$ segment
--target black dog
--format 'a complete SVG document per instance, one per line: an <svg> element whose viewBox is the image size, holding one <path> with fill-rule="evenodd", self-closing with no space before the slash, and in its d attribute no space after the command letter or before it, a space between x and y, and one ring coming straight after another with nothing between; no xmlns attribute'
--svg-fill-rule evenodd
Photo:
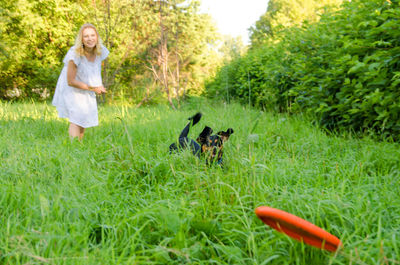
<svg viewBox="0 0 400 265"><path fill-rule="evenodd" d="M206 126L205 127L197 139L197 142L187 137L191 126L193 126L199 122L202 116L202 113L196 113L195 115L189 118L189 122L182 131L179 136L178 145L173 143L169 146L170 154L174 151L179 149L190 148L193 154L199 157L202 152L206 157L207 164L212 163L215 161L219 164L223 163L222 162L223 150L223 146L224 142L228 140L231 134L234 132L232 128L229 128L226 132L222 131L219 132L215 135L211 135L213 131L210 127Z"/></svg>

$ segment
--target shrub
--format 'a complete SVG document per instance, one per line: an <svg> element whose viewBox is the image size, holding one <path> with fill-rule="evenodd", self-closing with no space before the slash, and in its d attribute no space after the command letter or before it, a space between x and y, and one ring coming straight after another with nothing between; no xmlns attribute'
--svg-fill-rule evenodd
<svg viewBox="0 0 400 265"><path fill-rule="evenodd" d="M400 82L400 49L399 45L400 39L399 20L400 10L397 3L383 0L364 1L359 0L344 3L339 11L324 14L319 22L299 28L287 28L273 39L268 40L264 46L252 48L247 55L223 67L214 80L207 85L209 96L217 96L226 83L231 96L245 102L250 99L251 104L273 110L312 113L320 124L329 129L344 128L356 131L373 131L385 137L400 138L400 107L399 103L400 93L398 89Z"/></svg>

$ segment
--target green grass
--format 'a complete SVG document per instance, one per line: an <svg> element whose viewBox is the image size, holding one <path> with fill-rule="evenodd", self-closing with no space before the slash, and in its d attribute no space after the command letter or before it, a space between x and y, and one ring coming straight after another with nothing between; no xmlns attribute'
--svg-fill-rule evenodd
<svg viewBox="0 0 400 265"><path fill-rule="evenodd" d="M312 125L307 119L261 112L234 104L226 105L195 99L175 112L164 106L147 107L138 109L122 106L101 106L99 112L100 126L88 129L83 142L70 141L67 134L67 121L58 119L55 108L46 104L18 104L0 103L0 264L288 264L400 264L400 188L399 181L400 149L397 143L376 142L370 139L354 139L350 136L328 136ZM297 242L263 224L254 214L254 208L264 205L279 208L312 222L340 238L344 245L343 250L333 254ZM177 137L189 117L197 111L203 111L201 123L192 128L191 135L194 139L206 124L216 131L231 127L236 131L225 145L224 167L209 167L186 151L178 154L168 155L168 147Z"/></svg>

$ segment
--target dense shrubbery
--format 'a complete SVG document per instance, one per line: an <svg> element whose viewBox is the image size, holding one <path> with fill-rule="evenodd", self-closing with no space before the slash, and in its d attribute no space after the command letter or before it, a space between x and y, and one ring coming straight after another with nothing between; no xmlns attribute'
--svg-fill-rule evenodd
<svg viewBox="0 0 400 265"><path fill-rule="evenodd" d="M358 0L344 3L340 11L324 14L319 22L300 28L289 28L283 31L273 39L269 39L262 47L255 47L245 56L222 68L215 80L208 84L208 92L211 97L222 93L225 97L229 90L229 96L248 103L250 97L252 105L282 111L315 113L320 123L327 128L349 128L356 131L373 130L385 136L390 136L396 139L400 138L400 54L400 9L397 3L384 0L372 0L366 1Z"/></svg>

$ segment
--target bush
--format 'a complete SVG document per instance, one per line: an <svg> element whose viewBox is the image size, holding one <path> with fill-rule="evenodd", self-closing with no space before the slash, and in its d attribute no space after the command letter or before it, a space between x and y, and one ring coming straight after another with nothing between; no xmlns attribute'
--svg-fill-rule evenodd
<svg viewBox="0 0 400 265"><path fill-rule="evenodd" d="M271 39L262 47L252 49L247 55L222 68L213 82L208 83L207 88L210 96L216 96L228 79L230 96L246 102L249 98L249 86L251 89L251 101L253 105L281 111L312 113L321 125L330 129L344 128L356 131L373 131L385 137L400 138L400 107L399 103L400 95L398 88L400 81L400 49L399 45L400 39L399 20L400 10L397 3L382 0L358 1L345 2L341 10L324 14L319 22L299 28L289 28L281 32L275 39Z"/></svg>

